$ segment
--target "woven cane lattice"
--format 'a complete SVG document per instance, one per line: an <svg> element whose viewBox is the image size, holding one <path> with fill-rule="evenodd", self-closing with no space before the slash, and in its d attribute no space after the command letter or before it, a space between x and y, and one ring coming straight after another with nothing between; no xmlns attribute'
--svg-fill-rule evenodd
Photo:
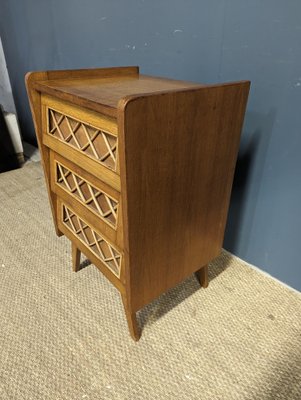
<svg viewBox="0 0 301 400"><path fill-rule="evenodd" d="M100 234L95 231L81 219L72 211L63 204L63 222L73 234L75 234L113 273L118 277L120 277L121 256L106 240L102 238Z"/></svg>
<svg viewBox="0 0 301 400"><path fill-rule="evenodd" d="M107 223L115 228L116 228L117 220L118 205L117 201L113 199L105 193L98 189L88 182L61 164L56 161L56 183L69 193L73 195L81 202L98 215Z"/></svg>
<svg viewBox="0 0 301 400"><path fill-rule="evenodd" d="M49 134L95 159L110 169L116 170L117 138L107 132L101 130L88 124L70 117L48 107Z"/></svg>

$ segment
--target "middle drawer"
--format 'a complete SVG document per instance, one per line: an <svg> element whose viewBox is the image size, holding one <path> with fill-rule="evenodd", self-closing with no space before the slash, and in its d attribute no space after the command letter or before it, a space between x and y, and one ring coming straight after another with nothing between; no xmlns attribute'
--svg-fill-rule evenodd
<svg viewBox="0 0 301 400"><path fill-rule="evenodd" d="M51 190L62 199L74 208L75 206L77 212L88 221L91 226L101 231L107 238L115 243L122 248L123 244L122 219L120 202L121 198L120 193L103 182L55 152L51 151L50 156L51 186Z"/></svg>

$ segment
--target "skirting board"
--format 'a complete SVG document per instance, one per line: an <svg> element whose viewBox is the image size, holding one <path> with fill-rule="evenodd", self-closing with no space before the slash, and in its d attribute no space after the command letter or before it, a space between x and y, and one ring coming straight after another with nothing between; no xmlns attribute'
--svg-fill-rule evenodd
<svg viewBox="0 0 301 400"><path fill-rule="evenodd" d="M247 263L251 268L272 279L276 281L285 287L295 292L296 293L300 294L301 292L285 283L271 275L265 271L256 266L255 266L247 261L246 261L235 255L231 253L232 256L238 259L243 262Z"/></svg>

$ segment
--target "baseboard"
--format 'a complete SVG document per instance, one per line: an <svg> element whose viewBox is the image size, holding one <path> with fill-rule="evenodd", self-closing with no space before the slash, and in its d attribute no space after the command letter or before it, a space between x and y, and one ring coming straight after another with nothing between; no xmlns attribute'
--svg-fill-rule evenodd
<svg viewBox="0 0 301 400"><path fill-rule="evenodd" d="M285 287L289 289L294 292L298 293L300 295L301 292L278 279L271 275L265 271L264 271L258 267L252 264L231 253L230 253L231 255L245 263L253 269L266 276L272 279L280 284Z"/></svg>

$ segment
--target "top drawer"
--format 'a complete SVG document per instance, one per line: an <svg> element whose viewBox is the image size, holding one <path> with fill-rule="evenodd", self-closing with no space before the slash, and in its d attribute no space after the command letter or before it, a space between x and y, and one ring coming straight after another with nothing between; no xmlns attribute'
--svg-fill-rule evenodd
<svg viewBox="0 0 301 400"><path fill-rule="evenodd" d="M69 156L75 162L73 155L76 154L78 163L84 168L87 167L91 173L97 166L105 168L109 173L112 172L119 174L117 125L114 119L60 100L47 95L42 95L42 105L43 137L44 144L56 151L61 152L64 157ZM91 169L89 166L89 161L95 166ZM83 158L78 157L80 154Z"/></svg>

